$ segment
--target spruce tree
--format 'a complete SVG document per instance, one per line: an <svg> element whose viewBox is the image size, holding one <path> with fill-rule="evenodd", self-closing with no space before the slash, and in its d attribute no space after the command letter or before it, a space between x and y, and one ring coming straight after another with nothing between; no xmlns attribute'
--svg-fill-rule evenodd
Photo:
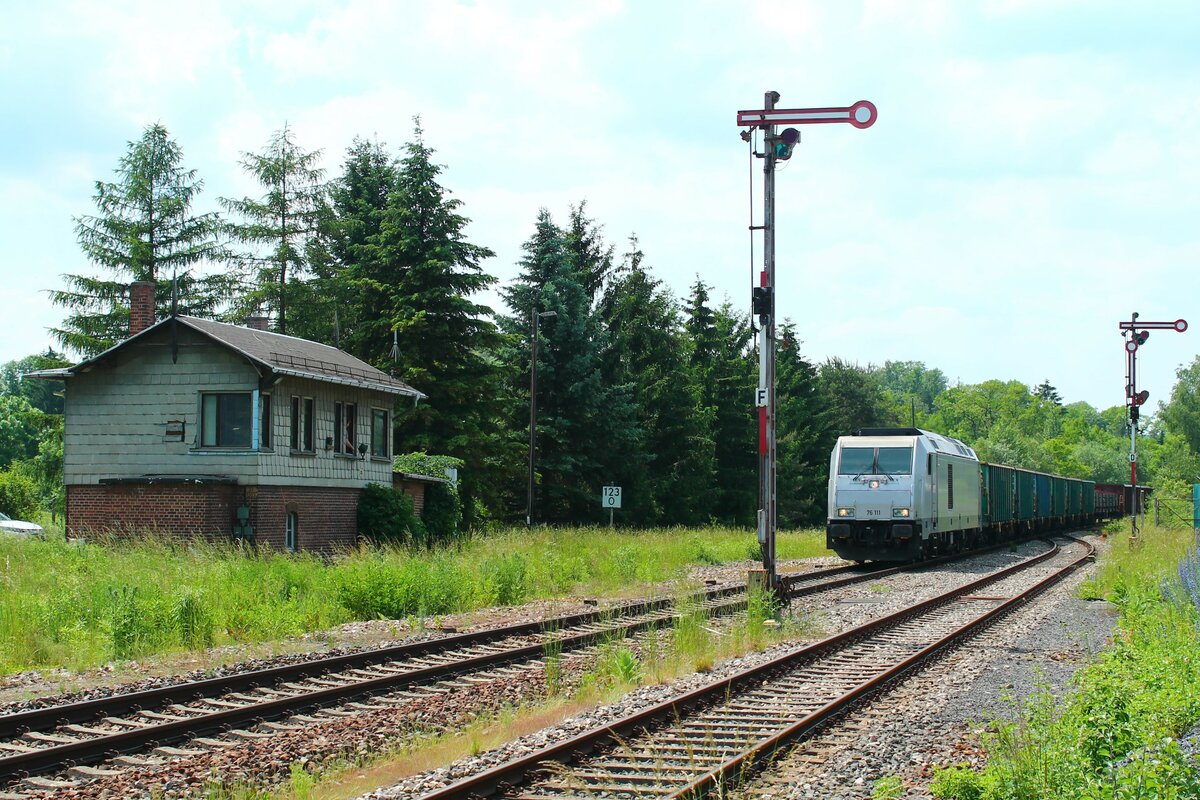
<svg viewBox="0 0 1200 800"><path fill-rule="evenodd" d="M829 425L831 414L819 389L816 368L802 354L793 323L786 322L782 327L777 349L777 489L779 522L781 526L799 527L818 524L825 518L828 471L831 450L836 438Z"/></svg>
<svg viewBox="0 0 1200 800"><path fill-rule="evenodd" d="M88 357L109 348L129 335L128 284L137 280L156 283L156 316L165 316L171 308L173 279L177 279L179 312L207 317L216 313L228 289L222 276L197 274L194 270L203 262L221 257L217 235L221 222L216 214L193 214L192 205L203 185L194 171L183 168L183 152L160 123L147 126L139 140L128 143L127 152L119 161L114 182L97 181L94 199L98 213L75 219L78 243L89 260L107 272L109 276L63 275L68 289L49 292L52 301L68 311L62 326L51 330L56 339L65 346Z"/></svg>
<svg viewBox="0 0 1200 800"><path fill-rule="evenodd" d="M598 301L605 283L614 270L614 247L604 242L602 227L588 217L586 200L582 200L579 204L571 207L565 240L569 257L577 273L577 277L593 306Z"/></svg>
<svg viewBox="0 0 1200 800"><path fill-rule="evenodd" d="M605 359L609 384L630 386L641 437L640 453L627 455L622 464L622 485L636 487L622 516L631 522L644 525L700 524L709 521L716 467L710 415L700 408L700 388L690 363L688 341L675 299L642 266L644 258L635 237L630 237L630 249L608 286L599 309L609 332L610 347Z"/></svg>
<svg viewBox="0 0 1200 800"><path fill-rule="evenodd" d="M395 278L390 282L389 327L396 332L400 362L397 375L428 394L430 398L400 418L399 439L429 453L453 455L464 460L462 495L469 525L493 502L503 477L503 439L497 429L503 410L500 391L502 374L493 354L502 341L490 308L472 299L495 284L495 278L483 270L480 262L495 255L490 249L466 241L465 230L470 221L459 212L463 203L437 182L443 168L432 161L433 150L425 144L419 123L399 165L396 186L383 216L374 255L392 264ZM368 318L363 317L361 327L369 332ZM390 350L391 342L386 339L378 343Z"/></svg>
<svg viewBox="0 0 1200 800"><path fill-rule="evenodd" d="M723 524L753 525L758 502L756 445L757 439L753 394L757 381L756 365L751 352L751 331L745 313L736 312L728 301L717 310L710 306L708 287L698 278L692 288L685 326L691 343L691 363L698 386L697 404L704 426L710 425L716 466L716 476L710 492L712 515Z"/></svg>
<svg viewBox="0 0 1200 800"><path fill-rule="evenodd" d="M231 237L247 247L236 259L247 285L239 298L237 311L243 314L259 310L274 315L276 329L281 333L288 333L287 316L291 291L308 268L321 222L326 212L324 171L317 166L321 151L305 151L297 144L293 131L286 126L275 133L262 153L243 153L242 167L263 187L265 194L258 198L221 199L225 208L242 219L228 227Z"/></svg>
<svg viewBox="0 0 1200 800"><path fill-rule="evenodd" d="M624 460L639 454L638 432L629 386L614 386L603 378L603 354L608 346L606 332L591 308L590 299L568 245L567 234L554 223L547 209L541 209L533 235L524 244L520 278L502 292L512 316L502 319L502 329L512 337L503 357L518 372L509 389L510 416L514 430L529 430L529 344L532 337L530 311L553 311L556 315L541 322L538 356L538 442L537 471L540 477L535 517L539 521L576 523L600 518L598 496L600 487L616 479ZM524 506L524 496L514 496L514 506Z"/></svg>

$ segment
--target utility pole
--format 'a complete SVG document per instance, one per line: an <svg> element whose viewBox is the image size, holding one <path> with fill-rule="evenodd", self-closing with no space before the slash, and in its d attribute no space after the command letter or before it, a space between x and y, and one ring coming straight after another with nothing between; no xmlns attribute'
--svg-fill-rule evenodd
<svg viewBox="0 0 1200 800"><path fill-rule="evenodd" d="M531 369L530 392L530 419L528 465L527 508L527 528L531 528L535 502L536 423L537 391L537 366L539 331L539 322L541 318L558 316L555 311L536 312L536 307L531 307Z"/></svg>
<svg viewBox="0 0 1200 800"><path fill-rule="evenodd" d="M1134 548L1139 538L1139 528L1138 517L1140 504L1137 481L1137 462L1136 439L1141 406L1148 400L1149 392L1145 390L1138 392L1136 381L1136 357L1138 349L1147 341L1152 329L1174 330L1179 333L1185 332L1189 326L1185 320L1150 322L1138 322L1139 314L1134 311L1129 322L1121 321L1118 326L1122 334L1126 356L1126 391L1130 437L1131 498L1130 508L1131 528L1130 546Z"/></svg>
<svg viewBox="0 0 1200 800"><path fill-rule="evenodd" d="M752 290L752 312L758 319L759 383L756 392L759 428L759 501L757 531L762 557L765 588L776 593L779 588L776 565L777 502L776 397L775 198L775 174L777 161L789 159L800 137L796 128L788 128L776 135L776 124L820 124L846 122L858 128L869 128L877 118L877 110L871 102L861 101L846 108L775 109L780 97L779 92L767 91L762 109L737 112L738 127L750 126L751 131L742 132L742 138L749 142L756 127L763 132L764 152L756 155L762 158L764 175L763 225L750 228L763 230L764 260L758 283Z"/></svg>

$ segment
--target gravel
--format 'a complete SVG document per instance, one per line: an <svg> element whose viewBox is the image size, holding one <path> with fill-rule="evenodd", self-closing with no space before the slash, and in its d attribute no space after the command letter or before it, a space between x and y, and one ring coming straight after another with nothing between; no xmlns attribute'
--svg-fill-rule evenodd
<svg viewBox="0 0 1200 800"><path fill-rule="evenodd" d="M998 551L955 564L879 578L879 582L869 582L797 600L791 612L820 627L823 636L853 627L972 580L1045 550L1045 543L1033 542L1019 546L1015 552ZM796 646L793 642L720 664L709 674L688 676L667 686L642 687L626 695L620 702L594 710L476 756L462 758L442 768L408 778L394 785L362 796L361 800L410 800L460 779L601 725L782 654ZM929 715L940 710L949 694L936 678L913 696L913 703L924 703L928 713L890 742L876 719L868 715L862 723L865 736L851 735L849 748L845 732L824 735L835 741L834 750L844 749L847 767L837 767L826 779L810 783L812 791L802 791L790 779L764 793L768 796L821 797L870 797L868 761L890 743L892 753L900 759L890 771L895 772L911 764L925 764L925 756L912 752L908 745L914 737L926 738L935 722ZM950 667L951 683L965 684L967 678L961 668ZM1017 613L1026 614L1043 606L1039 602ZM961 654L956 653L938 663L936 670ZM991 655L975 655L982 668ZM894 717L894 711L888 711L883 718ZM848 795L844 790L847 784L852 787Z"/></svg>
<svg viewBox="0 0 1200 800"><path fill-rule="evenodd" d="M1117 616L1109 604L1083 601L1075 597L1078 585L1095 568L1088 566L1046 592L1040 598L1009 615L965 646L957 649L852 710L836 727L806 740L745 792L755 797L855 799L870 798L874 782L886 776L900 776L906 788L905 798L925 798L934 766L954 764L979 765L985 757L978 745L978 732L988 719L1013 717L1019 701L1043 686L1059 696L1067 687L1071 675L1108 643Z"/></svg>

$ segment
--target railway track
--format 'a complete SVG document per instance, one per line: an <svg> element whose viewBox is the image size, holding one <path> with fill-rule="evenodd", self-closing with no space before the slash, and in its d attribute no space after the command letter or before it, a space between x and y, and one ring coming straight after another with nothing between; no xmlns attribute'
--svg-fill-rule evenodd
<svg viewBox="0 0 1200 800"><path fill-rule="evenodd" d="M425 795L422 800L454 800L500 793L518 800L569 800L573 798L636 800L647 797L695 798L715 790L725 791L770 761L792 741L830 722L857 700L876 691L906 671L960 643L1001 616L1022 605L1095 556L1092 545L1073 539L1066 553L1058 547L883 618L791 652L760 665Z"/></svg>
<svg viewBox="0 0 1200 800"><path fill-rule="evenodd" d="M676 615L672 598L659 598L622 606L322 659L0 716L0 786L9 786L0 797L22 797L21 790L46 791L69 788L97 778L229 746L229 739L250 740L297 730L297 726L317 721L304 713L333 706L367 710L443 679L476 675L547 655L548 649L567 652L670 624ZM837 567L783 576L790 597L817 593L898 572L903 568ZM709 616L732 615L745 607L745 584L712 587L693 598ZM105 761L101 770L87 766ZM205 738L219 733L224 739Z"/></svg>

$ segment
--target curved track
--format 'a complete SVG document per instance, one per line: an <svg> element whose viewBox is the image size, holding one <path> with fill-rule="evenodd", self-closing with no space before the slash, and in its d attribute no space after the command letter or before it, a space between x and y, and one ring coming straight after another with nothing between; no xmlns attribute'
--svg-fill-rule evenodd
<svg viewBox="0 0 1200 800"><path fill-rule="evenodd" d="M447 800L485 795L503 790L523 800L565 800L575 798L695 797L728 787L773 758L790 741L827 722L858 699L878 689L907 670L961 642L1002 615L1022 605L1094 557L1094 547L1077 539L1070 546L1074 554L1062 554L1058 547L906 609L809 646L799 648L769 662L426 795L425 800Z"/></svg>

